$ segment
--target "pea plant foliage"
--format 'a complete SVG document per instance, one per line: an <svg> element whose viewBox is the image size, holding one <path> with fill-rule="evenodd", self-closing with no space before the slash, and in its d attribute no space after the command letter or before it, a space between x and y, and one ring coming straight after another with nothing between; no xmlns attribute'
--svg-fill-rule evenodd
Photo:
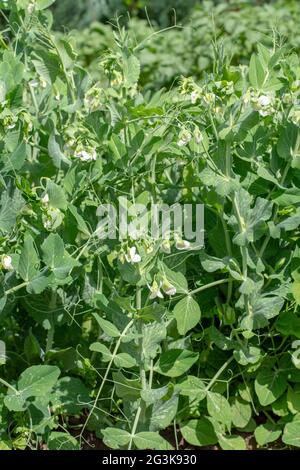
<svg viewBox="0 0 300 470"><path fill-rule="evenodd" d="M1 122L0 197L0 449L34 449L77 450L89 444L86 437L91 431L111 449L172 449L182 445L199 447L217 444L222 449L246 450L245 435L253 434L258 448L279 442L281 447L300 447L300 254L299 233L300 211L300 65L298 56L283 48L267 48L259 44L248 66L230 66L215 58L214 73L203 75L201 82L183 76L179 88L148 93L139 86L140 66L133 43L122 28L115 35L117 47L100 58L99 81L90 78L80 64L71 43L51 32L52 18L48 8L54 0L0 1L7 23L0 39L0 118ZM204 246L196 249L180 235L155 239L151 236L104 239L97 234L99 205L110 204L117 207L123 195L130 205L142 204L150 214L153 204L203 204L205 220Z"/></svg>

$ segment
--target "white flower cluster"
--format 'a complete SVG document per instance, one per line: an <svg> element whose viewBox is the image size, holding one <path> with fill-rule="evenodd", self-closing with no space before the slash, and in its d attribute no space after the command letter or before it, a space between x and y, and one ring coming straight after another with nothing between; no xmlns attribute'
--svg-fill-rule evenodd
<svg viewBox="0 0 300 470"><path fill-rule="evenodd" d="M179 135L179 139L177 143L179 147L185 146L191 141L192 137L192 134L187 130L185 129L181 131Z"/></svg>
<svg viewBox="0 0 300 470"><path fill-rule="evenodd" d="M138 263L141 261L141 257L137 252L137 248L134 246L130 248L125 255L125 258L128 263L133 264Z"/></svg>
<svg viewBox="0 0 300 470"><path fill-rule="evenodd" d="M255 110L258 111L261 116L265 117L271 115L275 112L274 104L275 106L275 96L273 92L268 92L264 94L258 94L252 90L248 90L243 98L244 103L246 104L250 102Z"/></svg>
<svg viewBox="0 0 300 470"><path fill-rule="evenodd" d="M147 284L150 291L150 296L148 297L152 300L156 298L164 298L162 291L168 296L172 296L176 294L176 287L169 282L165 277L162 282L161 280L159 283L155 280L153 281L152 285Z"/></svg>
<svg viewBox="0 0 300 470"><path fill-rule="evenodd" d="M41 199L42 204L45 206L45 210L42 216L42 220L44 228L49 231L54 230L62 223L64 216L62 212L59 209L48 206L49 201L49 197L46 193Z"/></svg>
<svg viewBox="0 0 300 470"><path fill-rule="evenodd" d="M34 0L32 1L28 4L27 9L28 13L31 14L35 11L36 6L36 2Z"/></svg>
<svg viewBox="0 0 300 470"><path fill-rule="evenodd" d="M11 256L7 255L2 255L0 264L3 269L8 270L10 271L14 269L12 264L12 260Z"/></svg>
<svg viewBox="0 0 300 470"><path fill-rule="evenodd" d="M81 150L74 153L74 156L84 162L95 161L97 158L97 153L95 149L92 149L88 151L85 150Z"/></svg>

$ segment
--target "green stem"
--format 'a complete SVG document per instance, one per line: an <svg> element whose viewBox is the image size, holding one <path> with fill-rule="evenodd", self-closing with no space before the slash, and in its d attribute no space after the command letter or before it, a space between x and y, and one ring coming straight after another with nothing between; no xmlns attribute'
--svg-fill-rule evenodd
<svg viewBox="0 0 300 470"><path fill-rule="evenodd" d="M86 420L81 431L80 436L81 437L96 407L102 392L104 386L107 380L109 373L114 361L116 355L119 349L122 340L126 334L133 324L134 320L131 320L124 329L119 338L113 351L111 359L109 363L102 381L97 394L95 400Z"/></svg>
<svg viewBox="0 0 300 470"><path fill-rule="evenodd" d="M53 316L53 312L56 308L57 304L57 294L53 289L51 296L50 305L49 303L50 313L50 327L47 333L46 349L45 350L46 353L50 350L52 349L53 345L55 329Z"/></svg>
<svg viewBox="0 0 300 470"><path fill-rule="evenodd" d="M214 376L210 381L205 389L206 392L208 392L212 387L215 383L224 370L228 367L231 362L232 362L234 358L233 356L227 360Z"/></svg>
<svg viewBox="0 0 300 470"><path fill-rule="evenodd" d="M229 281L229 279L220 279L222 280L215 281L213 282L200 287L190 292L189 291L189 295L193 295L197 293L201 292L212 287L226 283L230 282Z"/></svg>
<svg viewBox="0 0 300 470"><path fill-rule="evenodd" d="M141 319L139 319L138 322L139 346L140 360L140 377L142 386L142 390L147 389L147 384L146 375L144 367L143 354L143 323ZM131 432L130 441L128 445L128 450L131 450L134 436L136 432L137 428L141 415L145 410L145 404L141 398L136 414ZM136 297L136 306L137 310L140 310L142 306L141 303L141 288L137 286ZM151 381L152 383L152 376Z"/></svg>
<svg viewBox="0 0 300 470"><path fill-rule="evenodd" d="M223 217L221 214L221 220L223 227L225 238L226 248L229 256L232 257L232 249L231 240L229 236L229 232L226 224L224 218L224 209L223 211ZM230 146L228 143L226 146L225 160L225 164L226 176L229 180L231 176L231 170L232 162ZM226 304L229 305L231 300L233 288L233 280L231 277L228 284L228 286Z"/></svg>
<svg viewBox="0 0 300 470"><path fill-rule="evenodd" d="M23 282L25 283L22 283L4 292L4 296L9 295L25 287L30 283L27 282Z"/></svg>
<svg viewBox="0 0 300 470"><path fill-rule="evenodd" d="M13 391L14 393L19 394L20 394L18 390L14 388L14 387L4 380L5 379L0 378L0 383L1 383L5 386Z"/></svg>

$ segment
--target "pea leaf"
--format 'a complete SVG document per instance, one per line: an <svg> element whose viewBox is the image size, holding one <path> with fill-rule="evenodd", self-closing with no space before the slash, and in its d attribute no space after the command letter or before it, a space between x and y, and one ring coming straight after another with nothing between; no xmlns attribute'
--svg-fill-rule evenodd
<svg viewBox="0 0 300 470"><path fill-rule="evenodd" d="M223 423L227 428L230 431L232 420L232 412L229 403L225 397L218 393L208 392L207 395L207 409L210 416L219 422Z"/></svg>
<svg viewBox="0 0 300 470"><path fill-rule="evenodd" d="M185 350L175 349L171 349L171 350L164 352L160 357L154 368L158 373L171 377L177 377L188 371L197 360L198 358L198 354L191 351Z"/></svg>
<svg viewBox="0 0 300 470"><path fill-rule="evenodd" d="M38 271L39 262L39 258L34 245L34 241L31 235L26 235L24 242L23 248L20 256L18 268L18 272L19 274L25 282L29 282L37 275Z"/></svg>
<svg viewBox="0 0 300 470"><path fill-rule="evenodd" d="M275 424L268 421L268 422L258 426L255 430L254 433L255 438L259 446L264 446L269 443L272 442L276 441L280 436L282 432L279 426Z"/></svg>
<svg viewBox="0 0 300 470"><path fill-rule="evenodd" d="M300 413L298 413L293 419L293 420L285 425L283 434L282 439L282 440L285 444L294 446L299 447L300 447Z"/></svg>
<svg viewBox="0 0 300 470"><path fill-rule="evenodd" d="M118 448L126 446L130 441L130 437L131 439L130 433L122 429L110 427L101 430L103 437L103 442L109 447L113 449L118 449Z"/></svg>
<svg viewBox="0 0 300 470"><path fill-rule="evenodd" d="M254 383L255 385L255 391L261 405L266 406L274 402L283 394L287 387L287 382L284 375L279 370L275 370L268 368L263 368L257 375Z"/></svg>
<svg viewBox="0 0 300 470"><path fill-rule="evenodd" d="M219 441L215 433L213 426L210 421L206 418L201 418L199 419L194 419L189 421L180 427L180 430L183 437L189 444L197 446L206 446L215 444Z"/></svg>
<svg viewBox="0 0 300 470"><path fill-rule="evenodd" d="M104 319L100 317L100 315L96 312L92 312L92 314L103 331L106 334L110 337L112 338L116 338L120 336L120 332L116 326L107 320Z"/></svg>
<svg viewBox="0 0 300 470"><path fill-rule="evenodd" d="M42 365L38 365L36 366L32 366L26 369L21 375L18 381L16 391L9 389L8 393L4 399L4 402L7 408L12 411L20 411L24 409L26 399L30 397L41 397L49 393L57 381L61 371L56 366Z"/></svg>
<svg viewBox="0 0 300 470"><path fill-rule="evenodd" d="M49 450L65 451L80 450L80 446L78 441L74 437L67 433L63 432L52 431L50 435L48 441L48 446Z"/></svg>
<svg viewBox="0 0 300 470"><path fill-rule="evenodd" d="M173 312L175 318L177 322L177 327L179 334L184 335L190 330L196 326L200 320L201 314L200 308L198 304L191 296L187 296L180 300L176 305Z"/></svg>
<svg viewBox="0 0 300 470"><path fill-rule="evenodd" d="M134 443L138 449L145 449L166 450L172 450L173 448L164 438L157 433L155 432L141 432L134 435L133 439Z"/></svg>
<svg viewBox="0 0 300 470"><path fill-rule="evenodd" d="M265 79L266 74L265 69L261 60L258 55L252 54L250 61L249 68L249 79L251 84L254 88L259 89L263 86Z"/></svg>

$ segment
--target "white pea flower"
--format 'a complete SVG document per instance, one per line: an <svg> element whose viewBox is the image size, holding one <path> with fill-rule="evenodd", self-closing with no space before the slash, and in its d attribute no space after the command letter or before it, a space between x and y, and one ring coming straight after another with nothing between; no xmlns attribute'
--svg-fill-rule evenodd
<svg viewBox="0 0 300 470"><path fill-rule="evenodd" d="M192 104L196 104L197 100L199 99L199 95L198 91L195 90L191 93L190 98Z"/></svg>
<svg viewBox="0 0 300 470"><path fill-rule="evenodd" d="M64 216L62 212L58 209L56 208L48 207L46 212L42 217L43 224L45 229L50 231L55 229L59 226L60 226L63 221Z"/></svg>
<svg viewBox="0 0 300 470"><path fill-rule="evenodd" d="M94 150L90 153L84 150L78 152L76 152L74 156L84 162L91 161L95 161L97 157L97 154L95 150Z"/></svg>
<svg viewBox="0 0 300 470"><path fill-rule="evenodd" d="M137 251L135 245L128 250L127 254L125 254L125 257L128 263L132 264L139 263L141 260L141 256L135 251Z"/></svg>
<svg viewBox="0 0 300 470"><path fill-rule="evenodd" d="M161 248L161 251L168 254L171 253L171 246L170 241L166 239L167 240L163 240L163 241L160 248Z"/></svg>
<svg viewBox="0 0 300 470"><path fill-rule="evenodd" d="M4 269L7 270L13 270L12 262L12 258L8 255L3 255L2 258L1 263Z"/></svg>
<svg viewBox="0 0 300 470"><path fill-rule="evenodd" d="M194 131L194 138L197 144L200 144L203 140L203 136L201 132L197 127Z"/></svg>
<svg viewBox="0 0 300 470"><path fill-rule="evenodd" d="M214 93L208 92L204 94L203 97L204 102L208 105L214 104L216 97L216 95Z"/></svg>
<svg viewBox="0 0 300 470"><path fill-rule="evenodd" d="M29 81L29 85L33 88L38 88L38 87L40 83L37 79L33 79Z"/></svg>
<svg viewBox="0 0 300 470"><path fill-rule="evenodd" d="M35 8L36 7L35 2L30 2L28 5L27 10L29 14L32 14L34 12Z"/></svg>
<svg viewBox="0 0 300 470"><path fill-rule="evenodd" d="M179 239L177 240L175 245L178 250L187 250L189 249L191 244L190 243L190 242L186 240Z"/></svg>
<svg viewBox="0 0 300 470"><path fill-rule="evenodd" d="M187 145L190 141L192 137L191 133L189 132L190 131L184 130L180 133L178 142L177 143L179 147Z"/></svg>
<svg viewBox="0 0 300 470"><path fill-rule="evenodd" d="M165 278L162 284L162 288L166 295L172 296L176 294L176 287L170 283L167 279L166 279Z"/></svg>
<svg viewBox="0 0 300 470"><path fill-rule="evenodd" d="M258 111L260 115L264 117L269 115L273 113L274 109L272 105L274 100L274 96L273 95L269 93L269 94L262 95L257 98L258 97L254 97L252 98L253 100L254 108Z"/></svg>
<svg viewBox="0 0 300 470"><path fill-rule="evenodd" d="M150 294L149 298L152 299L159 298L163 298L163 295L160 289L162 285L162 282L159 283L159 284L155 281L154 280L151 287L148 283L148 287L151 293Z"/></svg>
<svg viewBox="0 0 300 470"><path fill-rule="evenodd" d="M265 95L261 95L258 99L258 101L257 101L259 106L263 107L268 106L271 104L271 100L269 96Z"/></svg>
<svg viewBox="0 0 300 470"><path fill-rule="evenodd" d="M41 203L44 204L48 204L49 202L49 195L46 193L41 199Z"/></svg>

